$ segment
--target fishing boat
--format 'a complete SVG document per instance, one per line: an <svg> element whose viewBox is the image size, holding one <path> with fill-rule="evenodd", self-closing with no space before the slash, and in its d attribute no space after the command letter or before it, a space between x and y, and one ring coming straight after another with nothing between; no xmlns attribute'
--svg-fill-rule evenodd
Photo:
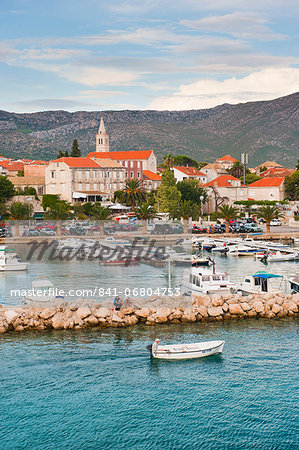
<svg viewBox="0 0 299 450"><path fill-rule="evenodd" d="M293 293L299 293L299 276L297 275L295 276L291 276L286 280L290 283L290 287Z"/></svg>
<svg viewBox="0 0 299 450"><path fill-rule="evenodd" d="M201 256L201 257L198 256L192 260L192 267L207 267L212 266L213 262L213 260L209 257L205 257Z"/></svg>
<svg viewBox="0 0 299 450"><path fill-rule="evenodd" d="M215 263L216 262L212 261L213 266L212 270L208 267L191 267L191 269L184 271L182 276L181 289L182 294L189 295L196 295L201 293L210 294L218 293L221 294L228 294L235 290L237 286L235 283L231 282L229 277L226 272L216 272L215 267Z"/></svg>
<svg viewBox="0 0 299 450"><path fill-rule="evenodd" d="M7 250L5 246L1 244L0 249L0 271L23 271L27 270L29 266L29 262L22 262L15 251L11 251Z"/></svg>
<svg viewBox="0 0 299 450"><path fill-rule="evenodd" d="M279 280L278 279L282 280L282 276L265 272L266 271L259 271L254 274L245 277L245 279L238 286L237 290L241 292L246 295L248 294L263 293L282 293L283 291L280 285L278 287L276 282Z"/></svg>
<svg viewBox="0 0 299 450"><path fill-rule="evenodd" d="M64 300L64 296L59 295L59 291L47 277L44 276L40 277L36 277L32 282L32 289L27 290L27 295L23 297L22 302L24 304L49 304L55 302Z"/></svg>
<svg viewBox="0 0 299 450"><path fill-rule="evenodd" d="M222 353L225 341L214 341L191 343L164 345L163 346L159 345L159 339L156 339L154 343L147 347L151 352L151 356L156 359L171 360L180 360L200 358L204 357L218 354Z"/></svg>

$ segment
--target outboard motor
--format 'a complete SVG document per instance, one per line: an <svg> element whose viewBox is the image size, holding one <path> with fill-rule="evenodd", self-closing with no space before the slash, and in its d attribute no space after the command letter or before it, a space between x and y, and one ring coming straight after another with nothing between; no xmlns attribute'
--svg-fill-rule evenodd
<svg viewBox="0 0 299 450"><path fill-rule="evenodd" d="M151 353L152 351L152 345L154 344L150 344L146 346L146 349L150 351Z"/></svg>
<svg viewBox="0 0 299 450"><path fill-rule="evenodd" d="M269 263L268 262L268 253L265 252L264 256L261 258L261 262L265 264Z"/></svg>

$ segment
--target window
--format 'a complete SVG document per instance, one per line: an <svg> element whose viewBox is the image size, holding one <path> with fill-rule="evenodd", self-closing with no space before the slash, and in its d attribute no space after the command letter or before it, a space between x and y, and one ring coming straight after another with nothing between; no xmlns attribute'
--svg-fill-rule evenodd
<svg viewBox="0 0 299 450"><path fill-rule="evenodd" d="M61 186L61 190L64 191L65 189L65 183L62 183Z"/></svg>
<svg viewBox="0 0 299 450"><path fill-rule="evenodd" d="M101 183L100 186L100 190L103 191L104 189L104 183Z"/></svg>
<svg viewBox="0 0 299 450"><path fill-rule="evenodd" d="M130 177L133 178L134 178L134 172L132 170L130 173Z"/></svg>
<svg viewBox="0 0 299 450"><path fill-rule="evenodd" d="M86 185L86 190L90 190L90 185L88 182Z"/></svg>
<svg viewBox="0 0 299 450"><path fill-rule="evenodd" d="M51 178L54 179L55 177L55 171L51 171Z"/></svg>
<svg viewBox="0 0 299 450"><path fill-rule="evenodd" d="M78 185L78 189L81 190L82 190L82 183L79 183Z"/></svg>
<svg viewBox="0 0 299 450"><path fill-rule="evenodd" d="M128 178L128 172L126 170L125 175L125 177Z"/></svg>
<svg viewBox="0 0 299 450"><path fill-rule="evenodd" d="M119 178L123 178L123 172L119 172Z"/></svg>
<svg viewBox="0 0 299 450"><path fill-rule="evenodd" d="M115 170L113 173L113 178L116 178L117 176L117 172Z"/></svg>
<svg viewBox="0 0 299 450"><path fill-rule="evenodd" d="M54 192L55 190L55 185L52 184L51 187L51 191Z"/></svg>
<svg viewBox="0 0 299 450"><path fill-rule="evenodd" d="M93 171L93 176L95 179L97 175L97 171Z"/></svg>
<svg viewBox="0 0 299 450"><path fill-rule="evenodd" d="M137 178L140 178L140 172L137 173Z"/></svg>
<svg viewBox="0 0 299 450"><path fill-rule="evenodd" d="M65 180L65 171L64 170L60 172L61 179L64 180Z"/></svg>
<svg viewBox="0 0 299 450"><path fill-rule="evenodd" d="M95 182L93 186L94 190L98 189L97 188L97 184Z"/></svg>
<svg viewBox="0 0 299 450"><path fill-rule="evenodd" d="M89 171L85 171L85 174L86 178L89 178Z"/></svg>
<svg viewBox="0 0 299 450"><path fill-rule="evenodd" d="M78 178L81 179L82 177L82 172L80 169L78 172Z"/></svg>

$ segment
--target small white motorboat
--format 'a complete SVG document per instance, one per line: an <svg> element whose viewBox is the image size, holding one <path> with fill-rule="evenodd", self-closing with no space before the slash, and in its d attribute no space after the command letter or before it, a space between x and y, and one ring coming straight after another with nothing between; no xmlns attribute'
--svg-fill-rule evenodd
<svg viewBox="0 0 299 450"><path fill-rule="evenodd" d="M265 272L266 271L259 271L252 275L246 276L242 282L238 285L237 290L246 295L250 294L263 293L283 293L281 285L282 276ZM278 284L274 282L278 280Z"/></svg>
<svg viewBox="0 0 299 450"><path fill-rule="evenodd" d="M55 288L52 282L45 276L37 277L32 281L32 289L28 290L22 300L22 303L31 305L34 304L50 304L56 302L60 302L64 300L64 296L59 295L59 289Z"/></svg>
<svg viewBox="0 0 299 450"><path fill-rule="evenodd" d="M30 262L22 262L15 251L10 251L5 249L7 248L3 245L1 245L0 248L0 271L23 271L28 269L29 263Z"/></svg>
<svg viewBox="0 0 299 450"><path fill-rule="evenodd" d="M200 358L204 357L218 354L222 353L225 341L214 341L191 343L179 344L167 345L159 346L159 339L156 339L155 342L148 347L151 352L151 356L156 359L173 360L179 360Z"/></svg>
<svg viewBox="0 0 299 450"><path fill-rule="evenodd" d="M299 277L298 275L296 276L291 276L287 278L287 280L290 284L290 287L292 291L292 293L299 293Z"/></svg>

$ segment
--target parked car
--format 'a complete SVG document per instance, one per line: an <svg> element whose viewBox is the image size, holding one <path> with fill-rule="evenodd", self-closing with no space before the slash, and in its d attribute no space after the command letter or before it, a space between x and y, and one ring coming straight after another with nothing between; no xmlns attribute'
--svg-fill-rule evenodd
<svg viewBox="0 0 299 450"><path fill-rule="evenodd" d="M270 223L271 226L281 226L282 224L282 222L278 219L273 219Z"/></svg>
<svg viewBox="0 0 299 450"><path fill-rule="evenodd" d="M33 228L27 228L29 229L25 229L23 233L23 236L30 237L38 236L40 235L39 231Z"/></svg>
<svg viewBox="0 0 299 450"><path fill-rule="evenodd" d="M43 228L41 229L39 234L42 236L55 236L56 234L54 230L50 228Z"/></svg>

